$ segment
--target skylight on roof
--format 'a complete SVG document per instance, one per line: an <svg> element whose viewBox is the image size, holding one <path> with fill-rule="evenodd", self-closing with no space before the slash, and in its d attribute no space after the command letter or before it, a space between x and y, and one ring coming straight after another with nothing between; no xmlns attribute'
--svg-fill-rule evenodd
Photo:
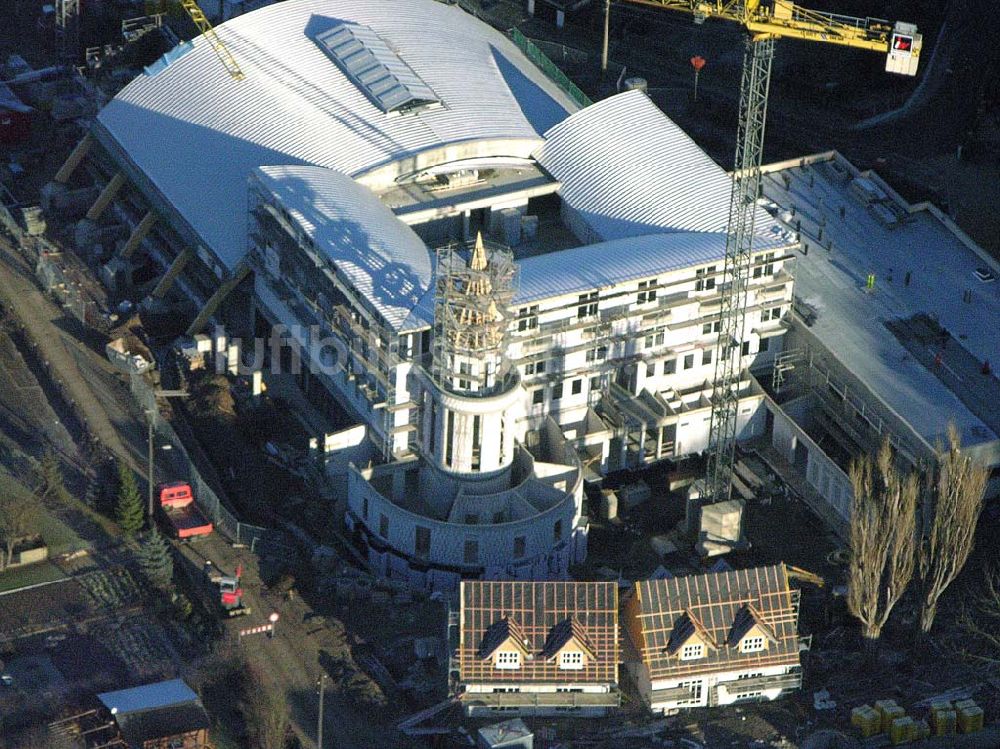
<svg viewBox="0 0 1000 749"><path fill-rule="evenodd" d="M343 71L374 104L385 113L399 113L441 105L441 101L435 93L374 30L365 25L343 23L315 36L314 41Z"/></svg>

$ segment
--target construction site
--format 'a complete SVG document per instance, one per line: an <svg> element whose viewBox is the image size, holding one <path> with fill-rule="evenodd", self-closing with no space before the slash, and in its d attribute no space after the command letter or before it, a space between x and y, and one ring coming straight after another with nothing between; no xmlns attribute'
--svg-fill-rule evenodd
<svg viewBox="0 0 1000 749"><path fill-rule="evenodd" d="M1000 379L1000 228L984 217L997 169L989 144L1000 144L1000 92L986 82L1000 63L991 51L975 84L961 67L972 11L883 4L634 0L612 3L305 0L150 3L15 0L0 46L0 488L31 516L0 506L0 748L168 746L263 749L384 746L583 747L989 747L1000 745L999 583L993 532L1000 519ZM873 635L857 604L859 467L888 449L893 470L922 481L907 576ZM929 636L923 585L932 578L933 482L953 471L956 448L983 481L959 563L933 601ZM922 117L945 132L962 112L961 139L910 134ZM139 530L118 506L133 482ZM949 104L947 90L974 92L975 103Z"/></svg>

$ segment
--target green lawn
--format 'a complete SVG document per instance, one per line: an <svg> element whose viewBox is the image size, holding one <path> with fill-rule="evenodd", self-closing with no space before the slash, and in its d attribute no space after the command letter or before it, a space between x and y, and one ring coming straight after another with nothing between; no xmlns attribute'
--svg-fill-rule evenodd
<svg viewBox="0 0 1000 749"><path fill-rule="evenodd" d="M50 562L46 561L23 568L0 573L0 592L8 591L32 585L63 579L67 576Z"/></svg>

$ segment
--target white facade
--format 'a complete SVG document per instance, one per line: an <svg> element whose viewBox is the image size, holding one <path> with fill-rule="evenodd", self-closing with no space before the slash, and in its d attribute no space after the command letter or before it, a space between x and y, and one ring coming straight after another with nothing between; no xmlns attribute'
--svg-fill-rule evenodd
<svg viewBox="0 0 1000 749"><path fill-rule="evenodd" d="M698 707L721 706L744 702L758 702L778 699L786 692L798 689L801 682L801 673L799 665L757 667L725 672L698 674L670 679L661 679L650 682L647 669L639 663L628 663L628 668L644 702L654 714L671 713L678 710Z"/></svg>

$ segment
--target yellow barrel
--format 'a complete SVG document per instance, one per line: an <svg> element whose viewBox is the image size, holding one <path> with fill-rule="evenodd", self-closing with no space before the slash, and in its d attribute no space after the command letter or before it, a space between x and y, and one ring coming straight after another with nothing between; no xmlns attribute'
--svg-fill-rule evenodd
<svg viewBox="0 0 1000 749"><path fill-rule="evenodd" d="M913 723L913 719L908 716L894 718L890 725L889 730L889 734L890 742L894 745L904 744L910 741L912 737Z"/></svg>

